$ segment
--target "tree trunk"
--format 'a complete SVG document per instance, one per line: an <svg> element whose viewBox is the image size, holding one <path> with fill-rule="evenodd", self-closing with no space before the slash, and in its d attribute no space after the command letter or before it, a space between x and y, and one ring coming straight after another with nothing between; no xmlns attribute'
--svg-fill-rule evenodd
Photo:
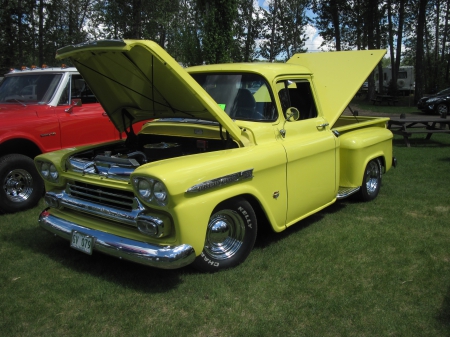
<svg viewBox="0 0 450 337"><path fill-rule="evenodd" d="M272 28L271 41L270 45L271 45L270 49L269 58L269 62L273 62L275 59L276 55L274 55L275 42L276 30L276 18L278 10L278 4L277 0L274 0L274 9L272 21Z"/></svg>
<svg viewBox="0 0 450 337"><path fill-rule="evenodd" d="M334 32L336 47L336 51L340 51L341 49L341 35L340 28L339 9L337 1L338 0L331 0L330 3L330 7L332 20L333 24Z"/></svg>
<svg viewBox="0 0 450 337"><path fill-rule="evenodd" d="M424 42L423 38L424 34L426 5L427 5L428 0L419 0L419 11L417 29L417 34L416 59L415 68L416 72L415 89L415 94L414 99L416 103L423 95L423 68L424 46Z"/></svg>
<svg viewBox="0 0 450 337"><path fill-rule="evenodd" d="M133 3L132 15L133 15L132 33L132 37L136 39L140 39L141 37L141 17L142 5L141 0L134 0Z"/></svg>
<svg viewBox="0 0 450 337"><path fill-rule="evenodd" d="M253 30L253 0L248 0L247 3L246 7L247 13L247 32L246 36L244 54L243 61L246 62L251 62L250 55L250 48L253 41L252 42Z"/></svg>
<svg viewBox="0 0 450 337"><path fill-rule="evenodd" d="M23 38L23 30L22 17L23 13L22 6L22 1L18 0L17 9L17 17L18 37L18 57L20 64L24 65L23 52L23 42L22 44Z"/></svg>
<svg viewBox="0 0 450 337"><path fill-rule="evenodd" d="M377 6L378 0L369 0L367 4L368 4L367 17L367 33L368 49L375 49L374 26L375 20L375 16L376 18L375 11L377 10ZM374 73L372 72L368 79L368 92L366 100L372 99L375 95L375 88ZM382 72L381 74L378 76L382 76Z"/></svg>
<svg viewBox="0 0 450 337"><path fill-rule="evenodd" d="M448 26L449 16L450 4L450 0L447 0L447 5L445 18L444 31L442 44L441 57L441 62L444 63L445 59L444 60L445 54L446 43L447 37Z"/></svg>
<svg viewBox="0 0 450 337"><path fill-rule="evenodd" d="M396 95L397 93L397 72L395 71L396 67L395 64L394 45L393 36L392 11L391 4L391 0L388 0L387 4L388 14L388 28L389 48L390 52L391 70L391 83L387 85L389 85L389 91L390 89L392 95Z"/></svg>
<svg viewBox="0 0 450 337"><path fill-rule="evenodd" d="M437 13L436 17L435 38L434 63L433 61L434 73L433 89L437 92L437 91L439 84L439 72L438 72L440 65L438 64L439 56L439 44L440 40L439 35L439 27L440 5L440 1L436 1L436 13Z"/></svg>
<svg viewBox="0 0 450 337"><path fill-rule="evenodd" d="M44 52L43 48L44 48L43 40L44 30L43 26L44 18L44 0L40 0L39 3L39 10L38 8L39 14L39 21L38 26L39 24L38 33L38 54L39 64L41 67L43 63L44 65Z"/></svg>
<svg viewBox="0 0 450 337"><path fill-rule="evenodd" d="M398 74L400 66L401 50L402 44L403 26L404 24L405 0L400 0L399 13L398 29L397 36L396 57L395 64L395 72L397 78Z"/></svg>

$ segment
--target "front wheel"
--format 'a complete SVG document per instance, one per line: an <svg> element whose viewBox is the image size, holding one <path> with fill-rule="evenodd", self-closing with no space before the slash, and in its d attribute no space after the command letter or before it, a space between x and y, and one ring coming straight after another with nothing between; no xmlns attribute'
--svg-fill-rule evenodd
<svg viewBox="0 0 450 337"><path fill-rule="evenodd" d="M254 245L257 234L257 222L255 213L249 202L242 198L237 198L220 203L213 211L208 223L204 247L202 252L196 259L192 265L197 269L203 271L212 272L234 267L243 262L249 255Z"/></svg>
<svg viewBox="0 0 450 337"><path fill-rule="evenodd" d="M35 206L42 196L44 189L44 185L42 180L37 171L32 159L26 156L19 154L10 154L0 158L0 181L1 185L0 196L0 211L11 213L21 211Z"/></svg>
<svg viewBox="0 0 450 337"><path fill-rule="evenodd" d="M439 115L441 116L445 115L445 117L448 113L448 108L446 104L439 104L436 109Z"/></svg>
<svg viewBox="0 0 450 337"><path fill-rule="evenodd" d="M359 195L361 200L366 201L370 201L376 198L379 192L381 185L381 165L379 159L372 159L367 165L364 172L363 180Z"/></svg>

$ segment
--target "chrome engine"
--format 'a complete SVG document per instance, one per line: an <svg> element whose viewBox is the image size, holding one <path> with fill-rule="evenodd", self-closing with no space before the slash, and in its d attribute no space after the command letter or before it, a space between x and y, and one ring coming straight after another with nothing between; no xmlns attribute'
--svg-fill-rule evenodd
<svg viewBox="0 0 450 337"><path fill-rule="evenodd" d="M221 150L230 147L229 143L225 144L221 141L190 138L172 137L161 137L146 135L146 138L139 138L139 143L133 146L129 146L126 142L108 146L102 146L72 155L66 162L66 168L72 171L87 174L99 175L114 179L128 180L132 172L138 167L145 164L165 159L198 153Z"/></svg>
<svg viewBox="0 0 450 337"><path fill-rule="evenodd" d="M137 150L131 150L124 147L100 148L76 154L68 159L69 169L73 171L88 174L94 174L121 179L128 179L132 172L138 167L144 164L155 161L183 155L179 144L173 143L161 143L143 145L143 151Z"/></svg>

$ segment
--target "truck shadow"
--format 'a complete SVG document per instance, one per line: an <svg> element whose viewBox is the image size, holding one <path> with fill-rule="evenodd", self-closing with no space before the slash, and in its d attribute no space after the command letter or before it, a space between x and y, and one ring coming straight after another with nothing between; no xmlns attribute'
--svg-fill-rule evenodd
<svg viewBox="0 0 450 337"><path fill-rule="evenodd" d="M176 288L181 281L181 277L185 274L193 271L189 268L183 268L175 270L166 270L149 267L135 263L118 259L101 253L95 252L91 256L75 250L70 247L68 241L53 235L36 226L36 227L16 232L9 237L10 243L13 243L24 254L34 255L36 259L50 259L49 263L56 263L74 271L79 275L87 274L94 277L100 278L108 282L112 282L124 287L133 289L147 293L158 293L167 291Z"/></svg>
<svg viewBox="0 0 450 337"><path fill-rule="evenodd" d="M36 259L50 259L49 264L54 263L74 271L78 275L87 275L102 279L107 282L112 282L121 286L145 293L162 293L176 288L182 283L185 276L200 273L193 268L189 266L180 269L166 270L154 268L122 260L96 252L91 256L70 248L69 241L54 236L36 225L36 226L12 233L7 240L25 255L34 255ZM299 232L308 227L315 224L323 218L341 210L350 202L346 200L345 202L338 202L315 214L298 222L280 233L274 233L268 226L259 232L254 249L263 248L275 244L281 243L284 238Z"/></svg>
<svg viewBox="0 0 450 337"><path fill-rule="evenodd" d="M442 325L444 329L448 332L450 332L450 288L449 288L444 298L441 306L435 317L436 321L437 320L438 324Z"/></svg>
<svg viewBox="0 0 450 337"><path fill-rule="evenodd" d="M315 224L323 218L331 214L338 212L344 208L349 203L355 202L348 198L344 203L339 201L316 213L304 219L299 221L280 233L276 233L271 229L270 224L266 221L262 223L258 226L258 236L255 244L255 248L264 248L271 245L283 240L287 237L295 234L310 226Z"/></svg>

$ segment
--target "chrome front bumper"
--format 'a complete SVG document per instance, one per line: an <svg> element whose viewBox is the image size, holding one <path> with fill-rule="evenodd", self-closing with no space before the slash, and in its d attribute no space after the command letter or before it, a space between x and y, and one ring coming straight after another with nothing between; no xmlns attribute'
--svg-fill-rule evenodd
<svg viewBox="0 0 450 337"><path fill-rule="evenodd" d="M39 224L45 229L61 237L70 241L71 237L73 231L78 231L91 236L95 238L94 250L113 256L148 266L166 269L174 269L183 267L193 262L195 258L195 251L190 245L184 244L177 246L161 246L133 240L96 230L87 228L55 216L44 210L39 217Z"/></svg>

